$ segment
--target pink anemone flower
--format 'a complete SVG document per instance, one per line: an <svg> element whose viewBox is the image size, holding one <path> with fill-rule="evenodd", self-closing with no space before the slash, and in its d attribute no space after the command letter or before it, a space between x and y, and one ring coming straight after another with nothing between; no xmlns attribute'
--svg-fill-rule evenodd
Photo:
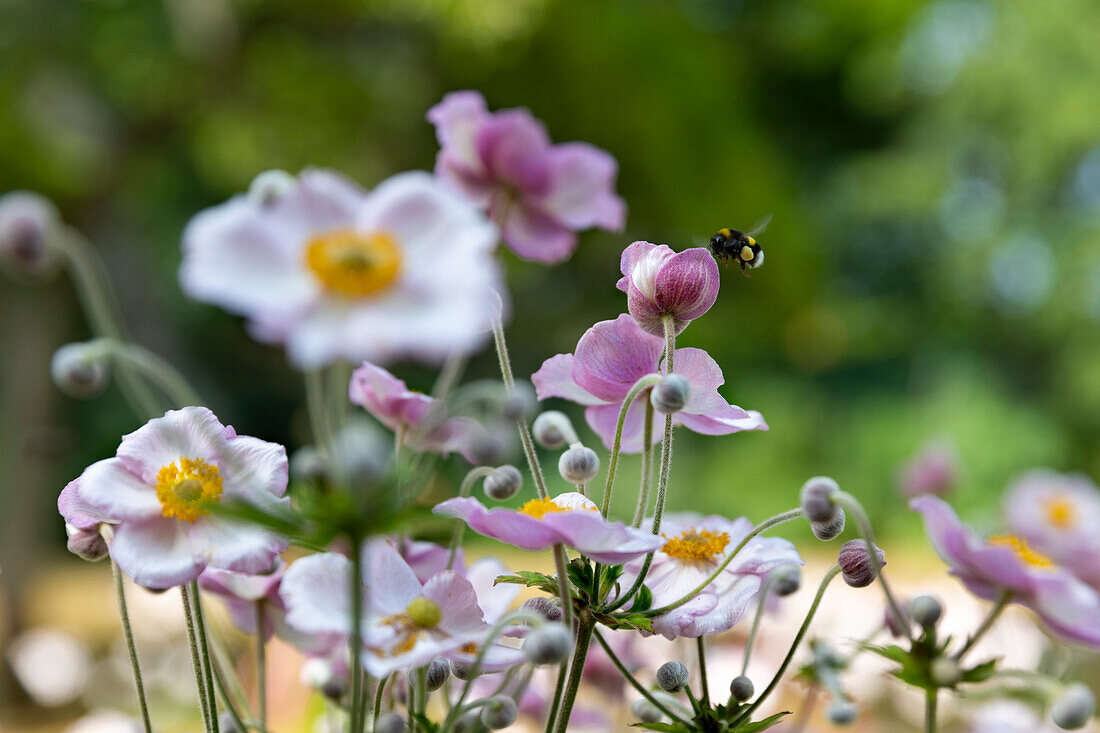
<svg viewBox="0 0 1100 733"><path fill-rule="evenodd" d="M205 591L220 598L224 602L230 618L236 627L246 634L262 634L265 641L277 633L282 637L287 629L284 623L286 608L279 594L279 589L286 567L281 558L277 558L274 567L265 573L248 574L208 567L199 577L199 586ZM258 625L258 620L262 620L262 629Z"/></svg>
<svg viewBox="0 0 1100 733"><path fill-rule="evenodd" d="M236 434L233 428L222 425L210 410L203 407L185 407L154 419L123 438L115 457L92 464L62 492L57 505L66 522L83 530L102 522L113 526L110 556L136 582L152 589L167 589L195 580L207 566L251 574L269 570L288 542L263 528L231 520L210 511L226 497L269 509L286 505L287 459L283 446Z"/></svg>
<svg viewBox="0 0 1100 733"><path fill-rule="evenodd" d="M601 515L595 503L578 492L567 492L552 498L532 499L518 509L499 507L489 509L473 497L452 498L434 507L433 512L465 521L475 532L526 550L545 550L556 544L568 546L600 563L620 564L656 549L662 540L648 532L608 520Z"/></svg>
<svg viewBox="0 0 1100 733"><path fill-rule="evenodd" d="M970 592L984 600L1000 600L1007 592L1011 601L1029 607L1053 633L1067 641L1100 648L1100 593L1030 546L1024 538L1014 535L1000 535L982 538L962 523L950 505L937 497L926 495L911 500L910 506L922 514L930 541L941 558L950 565L950 572L961 580Z"/></svg>
<svg viewBox="0 0 1100 733"><path fill-rule="evenodd" d="M616 320L597 323L581 337L574 354L560 354L548 359L532 377L538 398L560 397L587 406L585 417L588 424L601 438L607 449L612 448L617 420L623 403L632 386L643 376L660 373L664 340L645 332L630 315L622 314ZM701 434L722 435L749 430L767 430L768 426L759 412L746 410L728 403L717 390L725 382L720 367L703 349L684 348L675 350L674 372L688 379L692 394L683 409L673 415L673 422ZM640 396L628 409L623 429L621 451L635 454L642 450L644 421L644 396ZM654 444L660 439L663 415L655 414Z"/></svg>
<svg viewBox="0 0 1100 733"><path fill-rule="evenodd" d="M427 118L434 126L441 147L435 169L437 175L484 211L500 226L505 244L522 259L551 264L566 260L577 246L576 232L593 227L616 231L622 229L627 207L613 189L618 168L613 156L587 143L576 142L553 145L542 123L526 109L509 109L490 114L483 96L474 90L450 93L428 111Z"/></svg>
<svg viewBox="0 0 1100 733"><path fill-rule="evenodd" d="M690 321L703 315L713 306L719 292L720 276L716 261L706 248L693 248L677 253L667 246L638 241L628 246L621 255L621 271L623 276L616 286L627 294L628 311L642 329L653 335L664 338L663 317L672 317L674 333L681 333Z"/></svg>
<svg viewBox="0 0 1100 733"><path fill-rule="evenodd" d="M706 589L685 604L654 618L654 630L670 639L683 636L692 638L728 630L737 624L757 595L767 574L781 565L792 563L802 565L803 560L791 542L781 538L755 537L749 541ZM654 556L645 584L653 594L652 608L659 608L677 601L691 592L706 580L753 528L753 523L743 516L733 521L720 516L684 513L667 516L662 525L662 547ZM623 588L631 587L643 563L637 559L626 566L619 585Z"/></svg>
<svg viewBox="0 0 1100 733"><path fill-rule="evenodd" d="M458 451L473 464L475 443L484 431L475 420L465 417L447 418L445 408L435 399L425 394L408 389L406 383L384 369L369 362L365 362L353 372L349 386L349 398L397 435L414 450L433 452L447 455L452 451Z"/></svg>

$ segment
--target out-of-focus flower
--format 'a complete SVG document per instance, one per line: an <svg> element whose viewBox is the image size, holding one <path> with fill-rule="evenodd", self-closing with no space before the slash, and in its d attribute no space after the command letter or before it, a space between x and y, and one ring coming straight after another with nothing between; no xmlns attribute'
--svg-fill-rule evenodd
<svg viewBox="0 0 1100 733"><path fill-rule="evenodd" d="M923 445L919 452L903 465L898 471L898 486L905 495L912 497L928 494L943 496L954 487L958 474L958 453L953 444L945 440L932 440Z"/></svg>
<svg viewBox="0 0 1100 733"><path fill-rule="evenodd" d="M457 548L452 568L447 567L449 552L448 548L438 543L401 538L395 541L395 547L403 559L407 562L421 582L425 582L434 575L448 569L462 570L465 566L463 547Z"/></svg>
<svg viewBox="0 0 1100 733"><path fill-rule="evenodd" d="M621 271L623 276L616 286L627 294L628 311L642 329L653 335L664 338L663 317L672 316L675 334L681 333L690 321L703 315L712 307L717 297L720 285L720 277L716 261L706 248L693 248L677 253L667 246L638 241L627 247L621 255Z"/></svg>
<svg viewBox="0 0 1100 733"><path fill-rule="evenodd" d="M939 498L926 495L912 500L910 506L922 514L930 541L942 559L951 566L950 571L975 595L986 600L999 600L1006 592L1011 594L1010 599L1033 610L1050 630L1067 641L1100 647L1100 593L1030 546L1024 538L1014 535L1001 535L982 539L961 523L953 509Z"/></svg>
<svg viewBox="0 0 1100 733"><path fill-rule="evenodd" d="M653 630L670 639L682 636L693 638L730 629L737 623L761 587L763 577L779 566L792 563L801 565L803 561L791 542L780 538L757 537L750 540L723 571L708 587L687 603L653 619ZM725 559L727 554L752 530L753 524L743 516L733 521L720 516L684 513L668 515L662 524L662 547L654 556L645 583L653 595L652 608L658 608L679 600L704 582ZM620 585L623 589L631 587L641 568L642 560L635 560L625 566Z"/></svg>
<svg viewBox="0 0 1100 733"><path fill-rule="evenodd" d="M8 662L20 684L27 693L37 704L50 707L63 705L76 699L82 692L91 672L92 662L91 652L84 643L67 633L56 629L39 628L25 631L12 639L7 650Z"/></svg>
<svg viewBox="0 0 1100 733"><path fill-rule="evenodd" d="M308 169L273 195L241 195L196 215L184 231L180 278L185 293L198 300L213 303L247 317L251 334L261 341L285 344L291 361L300 368L317 368L339 359L383 363L405 356L438 363L454 352L469 352L480 345L501 304L494 290L502 292L499 265L491 255L496 239L496 228L468 204L424 172L408 172L389 178L368 194L335 172Z"/></svg>
<svg viewBox="0 0 1100 733"><path fill-rule="evenodd" d="M143 730L141 722L133 717L117 711L109 710L95 710L81 718L65 729L65 733L139 733Z"/></svg>
<svg viewBox="0 0 1100 733"><path fill-rule="evenodd" d="M551 668L537 669L530 683L519 699L519 713L528 717L540 725L544 724L552 699L557 671L549 672ZM613 730L612 722L608 717L608 706L593 707L580 701L572 710L568 726L569 730L585 730L604 731ZM489 694L493 688L483 681L481 686L486 690L482 694ZM475 686L475 694L479 688Z"/></svg>
<svg viewBox="0 0 1100 733"><path fill-rule="evenodd" d="M628 527L620 522L612 522L602 516L594 502L577 492L567 492L555 497L531 500L517 510L500 507L489 509L473 497L459 497L442 502L433 509L434 513L463 520L476 532L526 550L545 550L556 544L563 544L601 563L620 564L656 549L661 543L660 539L645 531Z"/></svg>
<svg viewBox="0 0 1100 733"><path fill-rule="evenodd" d="M1047 469L1036 469L1022 474L1010 487L1005 498L1005 512L1009 528L1043 553L1070 570L1093 587L1100 588L1100 515L1100 491L1088 477L1081 474L1063 474Z"/></svg>
<svg viewBox="0 0 1100 733"><path fill-rule="evenodd" d="M532 377L539 400L557 396L586 406L585 417L589 425L601 438L608 450L613 446L615 430L622 404L631 388L641 377L660 372L664 341L643 331L630 315L622 314L616 320L597 323L581 337L574 354L560 354L548 359ZM726 402L717 390L725 382L719 365L703 349L683 348L675 350L675 373L685 377L691 385L690 396L683 409L673 415L673 422L696 432L711 435L722 435L748 430L766 430L768 426L759 412L747 411ZM640 396L628 409L623 428L621 450L627 453L636 453L642 450L645 406L644 396ZM655 415L654 443L661 438L664 415Z"/></svg>
<svg viewBox="0 0 1100 733"><path fill-rule="evenodd" d="M617 231L623 226L627 207L613 189L618 168L613 156L589 144L576 142L553 145L543 125L525 109L509 109L490 114L482 94L470 90L447 94L442 101L428 111L427 118L435 127L441 149L435 166L437 176L454 187L501 226L504 243L522 259L551 264L566 260L578 244L575 232L593 227Z"/></svg>
<svg viewBox="0 0 1100 733"><path fill-rule="evenodd" d="M212 507L226 498L248 502L265 509L288 504L284 495L288 479L285 449L280 445L237 434L232 427L223 426L208 408L188 406L149 421L145 426L123 437L115 457L91 465L62 491L57 506L68 524L87 530L101 523L113 524L114 536L108 548L113 559L137 583L157 590L173 587L195 580L207 566L248 573L268 571L288 543L265 529L211 514Z"/></svg>
<svg viewBox="0 0 1100 733"><path fill-rule="evenodd" d="M375 364L365 362L352 373L349 389L349 398L398 435L414 450L435 452L446 455L455 450L474 463L474 449L484 431L475 420L465 417L447 418L445 408L435 399L425 394L408 389L406 383Z"/></svg>
<svg viewBox="0 0 1100 733"><path fill-rule="evenodd" d="M975 710L968 728L968 733L1055 733L1058 729L1044 722L1034 708L1019 700L1004 699L983 704Z"/></svg>
<svg viewBox="0 0 1100 733"><path fill-rule="evenodd" d="M269 572L256 574L240 573L214 568L207 568L198 579L200 587L223 600L232 621L240 630L248 634L256 634L258 613L262 615L263 623L262 635L268 641L276 632L284 629L285 606L279 594L279 587L286 568L281 558L277 558L274 566Z"/></svg>
<svg viewBox="0 0 1100 733"><path fill-rule="evenodd" d="M61 225L59 214L53 203L41 195L26 191L13 191L0 196L0 266L7 268L15 274L41 277L53 272L58 260L56 249L51 243Z"/></svg>

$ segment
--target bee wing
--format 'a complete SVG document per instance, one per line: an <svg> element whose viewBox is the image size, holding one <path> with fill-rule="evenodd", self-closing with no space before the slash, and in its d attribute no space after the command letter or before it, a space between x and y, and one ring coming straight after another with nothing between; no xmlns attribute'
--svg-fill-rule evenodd
<svg viewBox="0 0 1100 733"><path fill-rule="evenodd" d="M763 217L752 225L749 230L744 233L749 236L754 236L764 231L767 227L772 219L773 215L772 213L768 213Z"/></svg>

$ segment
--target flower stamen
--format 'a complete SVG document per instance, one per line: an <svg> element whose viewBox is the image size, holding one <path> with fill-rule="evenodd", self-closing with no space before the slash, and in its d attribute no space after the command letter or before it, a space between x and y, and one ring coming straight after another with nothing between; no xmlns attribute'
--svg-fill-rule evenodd
<svg viewBox="0 0 1100 733"><path fill-rule="evenodd" d="M351 229L340 229L323 233L311 239L305 251L306 264L323 285L330 290L346 296L357 298L375 294L388 288L399 275L402 263L402 253L396 239L387 232L362 233Z"/></svg>
<svg viewBox="0 0 1100 733"><path fill-rule="evenodd" d="M1075 507L1072 501L1064 497L1054 497L1046 501L1044 507L1048 522L1053 526L1059 529L1068 529L1076 523L1076 514Z"/></svg>
<svg viewBox="0 0 1100 733"><path fill-rule="evenodd" d="M182 458L164 466L158 471L156 485L157 498L162 507L162 515L167 518L174 518L193 523L198 517L209 513L210 507L218 502L222 494L223 483L218 466L201 459Z"/></svg>
<svg viewBox="0 0 1100 733"><path fill-rule="evenodd" d="M568 509L555 503L553 499L547 498L539 498L528 501L519 508L518 512L535 518L540 520L546 513L568 511Z"/></svg>
<svg viewBox="0 0 1100 733"><path fill-rule="evenodd" d="M722 554L729 542L729 533L691 529L682 532L678 537L670 538L662 535L667 541L661 550L668 556L679 559L701 561L712 561Z"/></svg>
<svg viewBox="0 0 1100 733"><path fill-rule="evenodd" d="M1033 548L1022 538L1015 535L993 535L986 540L991 544L997 546L1006 547L1012 550L1022 562L1037 568L1054 568L1054 562L1044 555Z"/></svg>

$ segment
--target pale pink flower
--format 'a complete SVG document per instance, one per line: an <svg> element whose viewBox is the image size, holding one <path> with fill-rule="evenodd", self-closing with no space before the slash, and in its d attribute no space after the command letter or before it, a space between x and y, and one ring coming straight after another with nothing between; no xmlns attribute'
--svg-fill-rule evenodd
<svg viewBox="0 0 1100 733"><path fill-rule="evenodd" d="M638 241L627 247L621 255L621 271L623 276L616 286L627 294L628 311L642 329L653 335L664 338L663 318L669 315L673 320L673 329L677 334L683 331L690 321L703 315L713 306L719 292L720 276L716 261L706 248L693 248L677 253L667 246Z"/></svg>

